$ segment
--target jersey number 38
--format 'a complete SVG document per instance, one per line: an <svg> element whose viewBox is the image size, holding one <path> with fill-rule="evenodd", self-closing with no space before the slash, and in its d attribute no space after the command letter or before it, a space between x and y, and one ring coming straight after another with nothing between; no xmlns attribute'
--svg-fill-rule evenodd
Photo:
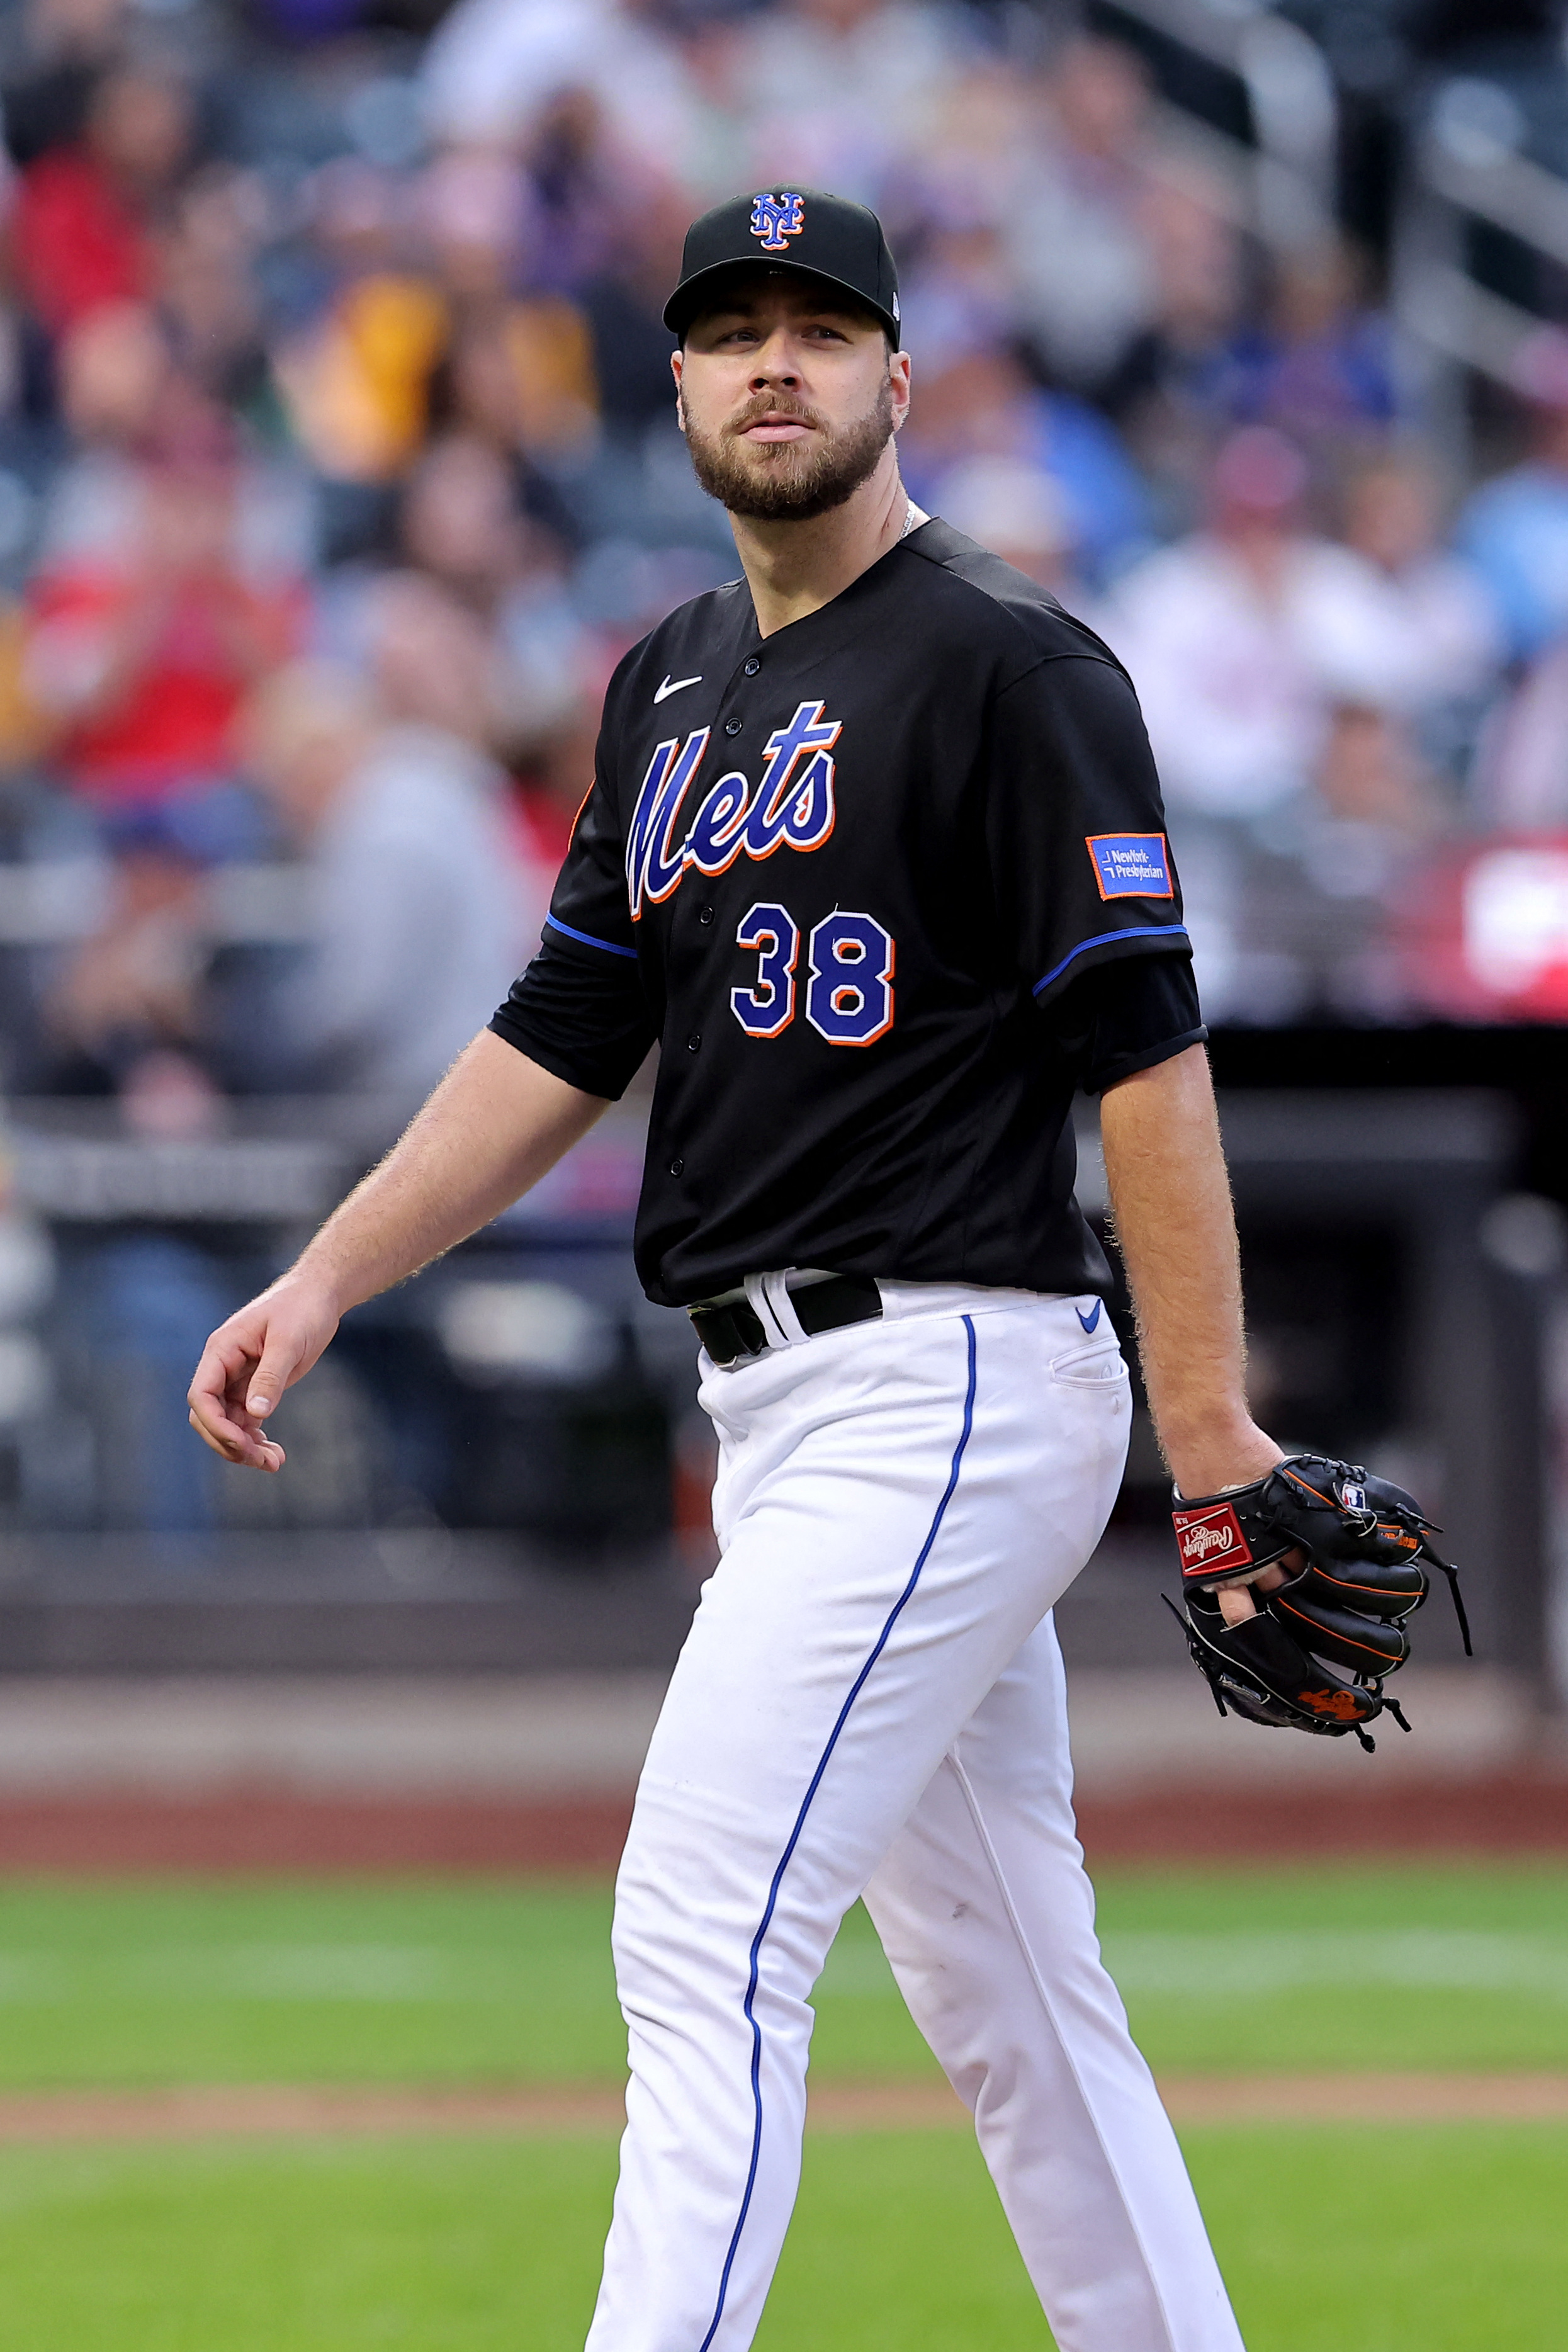
<svg viewBox="0 0 1568 2352"><path fill-rule="evenodd" d="M808 935L804 1010L809 1023L829 1044L865 1047L882 1036L894 1024L894 942L884 928L866 914L838 910L820 921ZM732 988L730 998L733 1013L749 1036L778 1037L795 1017L800 929L783 906L759 901L744 917L737 935L737 947L759 955L758 970L751 986Z"/></svg>

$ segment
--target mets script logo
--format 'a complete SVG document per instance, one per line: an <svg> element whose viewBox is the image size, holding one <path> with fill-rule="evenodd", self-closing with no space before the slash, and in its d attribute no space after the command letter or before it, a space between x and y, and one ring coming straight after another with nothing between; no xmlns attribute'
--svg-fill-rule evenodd
<svg viewBox="0 0 1568 2352"><path fill-rule="evenodd" d="M788 239L803 231L803 198L800 193L785 191L778 194L765 193L755 195L749 232L760 241L763 250L775 253L788 251Z"/></svg>
<svg viewBox="0 0 1568 2352"><path fill-rule="evenodd" d="M632 920L640 920L644 902L661 902L675 889L688 866L712 876L724 872L742 854L759 861L784 845L803 852L817 849L831 836L835 816L833 747L841 730L841 723L824 720L822 702L800 703L789 723L767 738L765 771L754 793L746 774L733 771L720 777L704 796L682 838L676 838L683 804L700 767L709 739L709 729L658 745L643 781L628 830L626 868Z"/></svg>

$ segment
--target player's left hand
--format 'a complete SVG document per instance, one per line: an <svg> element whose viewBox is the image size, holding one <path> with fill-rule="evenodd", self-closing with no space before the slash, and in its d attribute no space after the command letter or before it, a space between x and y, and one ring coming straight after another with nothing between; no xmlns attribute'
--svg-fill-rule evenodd
<svg viewBox="0 0 1568 2352"><path fill-rule="evenodd" d="M1192 1656L1208 1681L1220 1712L1233 1711L1256 1721L1338 1737L1352 1731L1370 1748L1365 1725L1385 1709L1406 1729L1398 1704L1384 1696L1383 1681L1410 1655L1404 1622L1428 1596L1427 1562L1448 1578L1467 1654L1471 1647L1455 1570L1428 1541L1437 1529L1406 1491L1344 1462L1307 1454L1284 1458L1244 1486L1179 1500L1172 1515L1183 1570L1185 1629Z"/></svg>
<svg viewBox="0 0 1568 2352"><path fill-rule="evenodd" d="M1168 1445L1178 1496L1229 1494L1266 1476L1283 1457L1282 1449L1250 1420L1224 1434L1209 1429L1200 1445L1183 1448ZM1227 1624L1239 1624L1258 1613L1252 1588L1264 1593L1281 1588L1302 1565L1300 1554L1289 1553L1263 1566L1253 1565L1225 1577L1211 1579L1221 1620Z"/></svg>

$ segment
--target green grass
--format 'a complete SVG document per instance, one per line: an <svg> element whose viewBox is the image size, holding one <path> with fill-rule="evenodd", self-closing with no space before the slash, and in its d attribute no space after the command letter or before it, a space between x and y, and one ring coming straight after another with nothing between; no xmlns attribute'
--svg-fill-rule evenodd
<svg viewBox="0 0 1568 2352"><path fill-rule="evenodd" d="M0 2152L0 2291L7 2343L25 2352L578 2352L591 2305L614 2163L609 2139L565 2139ZM1545 2126L1435 2131L1204 2131L1188 2136L1189 2156L1252 2352L1546 2352L1559 2341L1568 2274L1568 2129ZM758 2352L1048 2352L1049 2339L972 2146L962 2135L867 2135L812 2141L797 2221L758 2342Z"/></svg>
<svg viewBox="0 0 1568 2352"><path fill-rule="evenodd" d="M0 1883L0 2085L185 2081L569 2080L617 2077L624 2049L608 1954L609 1891L596 1885L457 1882ZM1144 2045L1157 2069L1568 2066L1568 1866L1542 1863L1446 1869L1377 1865L1236 1873L1106 1872L1100 1886L1103 1940ZM863 1913L855 1913L831 1955L821 1990L813 2066L818 2078L909 2078L933 2065L904 2014Z"/></svg>
<svg viewBox="0 0 1568 2352"><path fill-rule="evenodd" d="M557 2137L0 2148L0 2327L20 2352L578 2352L591 2305L615 2164L611 2134ZM618 2078L623 2044L609 1973L607 1890L589 1885L362 1883L0 1884L0 2084ZM1373 1866L1242 1873L1105 1873L1101 1923L1142 2040L1158 2066L1195 2070L1568 2065L1568 1867L1514 1864L1458 1869ZM1252 2352L1552 2352L1568 2294L1568 2126L1400 2128L1204 2129L1185 2139ZM963 2132L813 2137L798 2213L758 2352L1050 2352L1050 2341L972 2142ZM818 2078L908 2077L930 2071L862 1914L852 1915L829 1963L813 2064Z"/></svg>
<svg viewBox="0 0 1568 2352"><path fill-rule="evenodd" d="M1104 1947L1142 2044L1157 2070L1232 2073L1263 2069L1568 2067L1568 1864L1545 1862L1443 1867L1375 1863L1232 1873L1148 1872L1105 1876L1099 1910Z"/></svg>

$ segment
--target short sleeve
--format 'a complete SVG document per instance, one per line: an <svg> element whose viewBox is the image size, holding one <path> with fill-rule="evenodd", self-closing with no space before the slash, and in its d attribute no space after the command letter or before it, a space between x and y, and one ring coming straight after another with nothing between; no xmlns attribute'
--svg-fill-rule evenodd
<svg viewBox="0 0 1568 2352"><path fill-rule="evenodd" d="M1190 952L1156 771L1135 696L1123 671L1099 656L1049 656L996 696L988 736L987 846L1005 953L1040 1005L1048 1005L1076 979L1101 963L1146 953Z"/></svg>
<svg viewBox="0 0 1568 2352"><path fill-rule="evenodd" d="M570 843L558 878L546 920L547 929L611 960L634 966L637 953L627 894L623 839L612 796L605 784L601 767L597 767L594 781L575 819Z"/></svg>
<svg viewBox="0 0 1568 2352"><path fill-rule="evenodd" d="M1053 998L1044 1015L1084 1093L1098 1095L1138 1072L1152 1067L1207 1040L1190 956L1167 951L1124 957L1084 972Z"/></svg>
<svg viewBox="0 0 1568 2352"><path fill-rule="evenodd" d="M565 1082L608 1099L619 1098L655 1040L656 1026L643 985L629 911L620 835L609 795L597 775L577 820L546 921L539 950L488 1025L495 1033Z"/></svg>

